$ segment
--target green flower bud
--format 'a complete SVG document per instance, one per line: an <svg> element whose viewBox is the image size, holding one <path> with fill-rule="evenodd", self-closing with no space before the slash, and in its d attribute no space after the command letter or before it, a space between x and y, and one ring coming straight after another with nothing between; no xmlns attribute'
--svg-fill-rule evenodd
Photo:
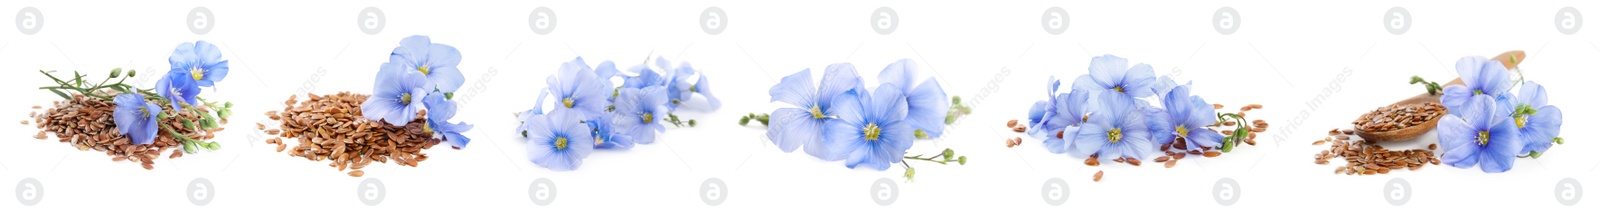
<svg viewBox="0 0 1600 213"><path fill-rule="evenodd" d="M114 68L111 72L109 76L109 78L116 78L121 74L122 70L121 68Z"/></svg>
<svg viewBox="0 0 1600 213"><path fill-rule="evenodd" d="M967 157L965 156L961 156L958 158L958 162L960 165L964 165L967 161Z"/></svg>
<svg viewBox="0 0 1600 213"><path fill-rule="evenodd" d="M134 70L130 69L129 71L128 69L128 77L135 77L136 73L136 70Z"/></svg>
<svg viewBox="0 0 1600 213"><path fill-rule="evenodd" d="M744 126L748 124L750 120L750 117L741 117L739 124L742 126Z"/></svg>
<svg viewBox="0 0 1600 213"><path fill-rule="evenodd" d="M915 173L915 169L910 167L908 167L905 172L903 176L909 180L914 180Z"/></svg>
<svg viewBox="0 0 1600 213"><path fill-rule="evenodd" d="M950 161L955 157L953 149L950 149L948 148L944 150L942 154L944 159L944 161Z"/></svg>

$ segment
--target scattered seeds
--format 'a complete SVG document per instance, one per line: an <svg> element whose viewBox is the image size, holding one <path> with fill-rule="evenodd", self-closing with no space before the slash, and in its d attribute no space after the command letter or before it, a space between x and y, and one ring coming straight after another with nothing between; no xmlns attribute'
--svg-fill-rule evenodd
<svg viewBox="0 0 1600 213"><path fill-rule="evenodd" d="M1012 129L1014 132L1021 133L1025 132L1027 128L1025 127L1027 126L1014 126Z"/></svg>
<svg viewBox="0 0 1600 213"><path fill-rule="evenodd" d="M1103 170L1101 170L1094 174L1093 179L1095 182L1099 182L1102 178L1104 173Z"/></svg>
<svg viewBox="0 0 1600 213"><path fill-rule="evenodd" d="M1346 135L1334 135L1340 140L1333 140L1329 149L1321 151L1314 156L1316 164L1328 164L1332 158L1343 158L1346 163L1335 172L1341 172L1347 175L1363 175L1386 174L1396 169L1418 170L1430 162L1436 165L1439 160L1432 150L1436 148L1437 144L1430 144L1429 149L1395 150L1389 150L1375 143L1369 143L1364 140L1358 140L1349 142L1342 140L1350 137ZM1335 130L1338 134L1344 132Z"/></svg>
<svg viewBox="0 0 1600 213"><path fill-rule="evenodd" d="M115 103L109 100L91 97L75 93L70 100L53 101L54 106L35 116L36 127L42 130L33 136L41 141L48 138L46 132L54 133L59 142L66 143L80 150L103 152L114 161L127 161L138 162L142 168L149 170L153 169L153 161L168 149L181 148L180 140L167 131L170 130L197 140L211 140L215 132L223 129L190 129L178 119L168 119L161 127L161 131L152 143L143 145L134 145L130 139L116 129L113 114ZM176 116L190 120L200 120L201 116L186 110L175 110L164 106L163 111L178 112ZM107 89L93 93L99 95L114 96L120 92ZM200 107L201 111L209 113L210 108ZM181 157L179 153L168 157L170 158ZM33 106L36 110L43 107Z"/></svg>
<svg viewBox="0 0 1600 213"><path fill-rule="evenodd" d="M1168 156L1162 156L1157 158L1153 161L1158 162L1166 162L1170 160L1171 158Z"/></svg>
<svg viewBox="0 0 1600 213"><path fill-rule="evenodd" d="M364 175L364 171L360 170L354 170L347 173L352 177L361 177Z"/></svg>
<svg viewBox="0 0 1600 213"><path fill-rule="evenodd" d="M282 121L279 129L265 130L269 134L281 133L281 137L297 139L298 145L290 146L281 139L269 140L268 143L278 143L280 152L286 150L288 155L314 161L332 160L329 166L341 170L348 168L360 169L373 162L385 163L391 161L401 165L414 167L429 157L425 154L421 154L422 150L431 148L441 142L424 131L424 121L420 112L416 119L403 126L396 126L383 122L373 122L361 116L360 105L367 99L367 95L342 92L337 94L321 96L310 93L308 100L299 103L292 95L282 113L267 114L269 118ZM363 174L357 170L349 174L358 177Z"/></svg>
<svg viewBox="0 0 1600 213"><path fill-rule="evenodd" d="M1204 152L1204 157L1210 158L1219 156L1223 153L1216 151L1206 151L1208 152Z"/></svg>
<svg viewBox="0 0 1600 213"><path fill-rule="evenodd" d="M1014 127L1018 124L1018 120L1014 119L1013 120L1009 120L1007 123L1007 127Z"/></svg>

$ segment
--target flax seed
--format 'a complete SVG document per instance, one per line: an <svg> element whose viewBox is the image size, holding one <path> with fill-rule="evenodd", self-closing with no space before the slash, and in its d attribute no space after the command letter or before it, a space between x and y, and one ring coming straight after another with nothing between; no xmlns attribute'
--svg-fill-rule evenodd
<svg viewBox="0 0 1600 213"><path fill-rule="evenodd" d="M1103 170L1102 171L1098 171L1098 172L1094 174L1093 179L1095 182L1099 182L1102 178L1104 173Z"/></svg>

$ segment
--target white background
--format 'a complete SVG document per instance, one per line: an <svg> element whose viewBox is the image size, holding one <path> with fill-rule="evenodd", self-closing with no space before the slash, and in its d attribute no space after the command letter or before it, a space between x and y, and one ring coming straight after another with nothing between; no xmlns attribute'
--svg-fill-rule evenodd
<svg viewBox="0 0 1600 213"><path fill-rule="evenodd" d="M218 137L224 149L157 161L154 172L49 140L35 140L33 124L3 128L6 146L0 150L0 186L5 192L25 177L39 180L46 187L42 203L29 207L0 196L3 212L290 210L380 210L425 211L458 210L583 212L632 210L751 211L996 211L1137 211L1182 210L1269 212L1294 208L1405 211L1443 210L1573 212L1594 207L1593 196L1574 206L1561 205L1552 191L1563 177L1598 186L1593 137L1580 134L1593 126L1588 91L1599 54L1593 26L1572 36L1558 33L1552 20L1559 8L1570 6L1589 13L1600 5L1589 1L1327 1L1002 1L971 2L845 1L767 2L731 1L512 1L303 1L241 2L7 1L0 4L0 13L9 17L26 6L38 8L46 18L41 31L31 36L0 26L0 66L9 100L0 104L0 116L23 121L31 108L60 98L35 87L51 85L37 70L82 71L98 77L115 67L139 69L145 85L168 68L166 58L178 43L202 39L218 44L232 69L227 79L201 97L235 103L235 116ZM1406 82L1412 74L1443 82L1455 77L1454 62L1465 55L1490 57L1508 50L1526 50L1525 76L1546 86L1553 104L1564 108L1566 145L1558 145L1539 160L1521 159L1510 172L1499 174L1442 166L1363 177L1330 174L1335 166L1313 164L1312 154L1328 147L1309 145L1331 128L1342 127L1362 113L1424 91ZM1069 80L1085 73L1090 56L1114 54L1195 83L1195 93L1230 110L1254 102L1267 106L1248 115L1273 123L1259 146L1240 148L1219 158L1188 158L1169 170L1150 160L1141 168L1116 163L1086 168L1080 159L1046 152L1036 139L1008 149L1003 138L1027 136L1007 131L1005 120L1025 118L1028 105L1044 97L1043 80L1050 75ZM478 125L466 135L475 139L466 149L433 148L420 167L369 166L364 178L353 178L317 162L293 158L251 137L255 124L303 85L313 93L370 92L373 74L402 37L429 34L434 42L455 46L465 55L460 67L468 81L458 98L470 95L455 120ZM964 97L976 112L948 129L944 140L917 142L911 153L933 153L948 147L972 159L962 167L917 162L917 181L905 183L898 166L887 171L853 170L800 153L783 153L763 139L763 128L736 126L739 115L776 109L765 92L781 77L806 68L819 70L832 63L853 62L872 86L878 69L902 57L918 61L922 75L938 78L949 94ZM560 64L580 55L593 64L612 59L624 68L656 55L691 63L708 74L724 104L720 111L679 113L702 124L694 128L670 128L657 142L625 151L596 151L577 171L553 172L528 162L511 113L531 108L534 94ZM872 10L892 6L900 18L897 32L881 36L868 27ZM355 25L359 10L380 7L387 17L386 28L375 36L362 33ZM380 206L366 206L357 199L357 186L366 177L382 180L388 192ZM201 5L216 14L213 31L199 36L186 29L186 12ZM711 36L700 30L699 13L712 5L728 12L727 31ZM1065 8L1070 17L1066 33L1051 36L1041 28L1041 14L1053 5ZM1394 35L1383 29L1385 11L1397 6L1409 9L1413 23L1406 34ZM1240 11L1239 31L1225 36L1212 29L1212 14L1225 5ZM549 7L558 15L554 32L540 36L529 29L529 14L536 7ZM214 182L214 200L204 207L188 203L186 184L198 177ZM1070 189L1065 205L1051 207L1041 197L1041 185L1049 178L1065 179ZM529 184L540 177L554 181L558 192L552 205L540 206L529 200ZM873 180L894 179L900 190L896 203L879 207L870 197ZM725 180L728 193L720 207L701 202L699 184L709 178ZM1395 207L1384 200L1386 181L1401 177L1411 183L1410 202ZM1224 207L1213 199L1212 185L1224 177L1239 182L1239 202ZM1419 147L1437 139L1431 136L1391 148ZM1321 92L1330 91L1321 105L1307 105ZM1107 171L1103 181L1091 182L1092 173ZM1334 80L1344 70L1351 72L1343 82Z"/></svg>

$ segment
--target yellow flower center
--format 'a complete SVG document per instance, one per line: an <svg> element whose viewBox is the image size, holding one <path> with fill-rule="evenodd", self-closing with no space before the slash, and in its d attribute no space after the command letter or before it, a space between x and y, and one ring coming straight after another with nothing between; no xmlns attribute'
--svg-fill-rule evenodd
<svg viewBox="0 0 1600 213"><path fill-rule="evenodd" d="M653 115L650 113L645 113L640 117L642 117L642 121L647 124L651 122L653 119Z"/></svg>
<svg viewBox="0 0 1600 213"><path fill-rule="evenodd" d="M1478 135L1478 141L1480 144L1480 146L1485 146L1488 144L1489 140L1489 132L1485 131L1480 131Z"/></svg>
<svg viewBox="0 0 1600 213"><path fill-rule="evenodd" d="M595 142L596 146L603 145L604 145L605 141L600 137L594 137Z"/></svg>
<svg viewBox="0 0 1600 213"><path fill-rule="evenodd" d="M1480 95L1485 94L1481 91L1483 90L1474 90L1474 94L1476 95Z"/></svg>
<svg viewBox="0 0 1600 213"><path fill-rule="evenodd" d="M1189 131L1186 127L1182 126L1176 126L1176 132L1181 136L1187 136L1187 135Z"/></svg>
<svg viewBox="0 0 1600 213"><path fill-rule="evenodd" d="M202 69L198 67L195 67L190 69L191 75L194 80L201 80L204 78L204 74Z"/></svg>
<svg viewBox="0 0 1600 213"><path fill-rule="evenodd" d="M808 111L812 114L815 119L821 119L825 117L820 109L819 105L814 104Z"/></svg>
<svg viewBox="0 0 1600 213"><path fill-rule="evenodd" d="M1116 143L1120 142L1120 139L1122 139L1122 132L1120 128L1113 128L1109 131L1107 131L1108 140L1112 143Z"/></svg>
<svg viewBox="0 0 1600 213"><path fill-rule="evenodd" d="M565 150L568 146L568 142L567 138L563 137L558 137L555 143L557 150Z"/></svg>
<svg viewBox="0 0 1600 213"><path fill-rule="evenodd" d="M1122 86L1116 86L1113 88L1112 89L1118 92L1124 92L1124 90Z"/></svg>
<svg viewBox="0 0 1600 213"><path fill-rule="evenodd" d="M692 93L697 92L697 85L696 85L689 87L689 91Z"/></svg>
<svg viewBox="0 0 1600 213"><path fill-rule="evenodd" d="M878 140L881 130L877 125L870 123L865 127L863 128L864 138L870 141L874 141Z"/></svg>
<svg viewBox="0 0 1600 213"><path fill-rule="evenodd" d="M426 75L430 73L429 66L430 65L422 65L417 67L417 70L423 74Z"/></svg>
<svg viewBox="0 0 1600 213"><path fill-rule="evenodd" d="M401 103L403 104L410 103L411 101L412 96L408 93L403 93L401 97Z"/></svg>
<svg viewBox="0 0 1600 213"><path fill-rule="evenodd" d="M562 101L565 107L570 108L572 108L574 104L574 100L571 98L564 98Z"/></svg>
<svg viewBox="0 0 1600 213"><path fill-rule="evenodd" d="M1515 123L1516 124L1518 128L1524 128L1526 124L1528 116L1519 116L1514 119Z"/></svg>

